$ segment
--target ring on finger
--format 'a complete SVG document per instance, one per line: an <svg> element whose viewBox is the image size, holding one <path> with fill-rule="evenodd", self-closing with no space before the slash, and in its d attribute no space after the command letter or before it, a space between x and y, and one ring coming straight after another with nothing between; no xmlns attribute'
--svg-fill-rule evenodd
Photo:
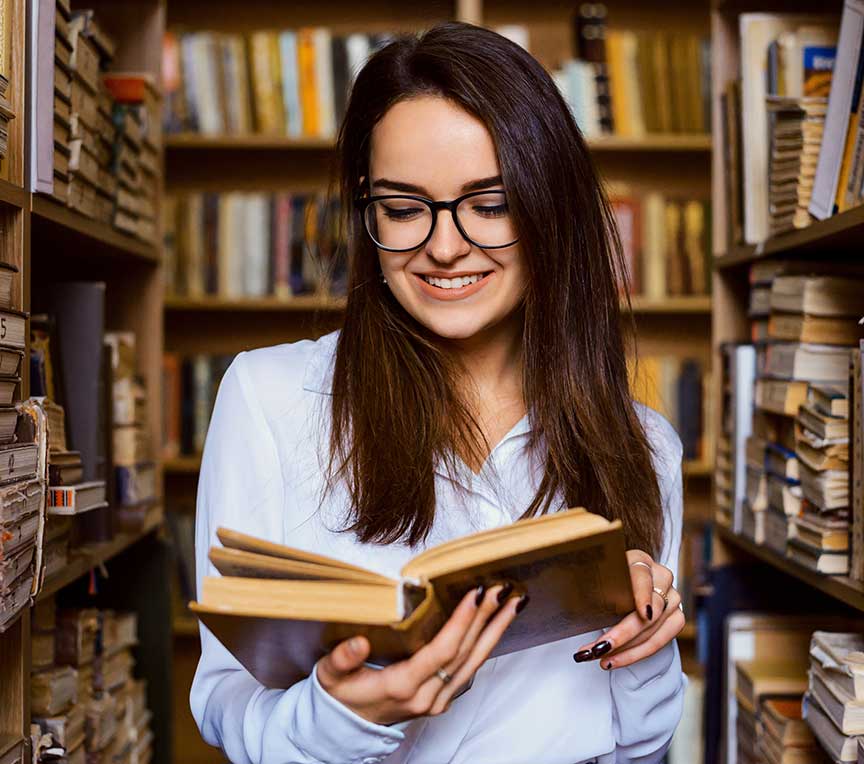
<svg viewBox="0 0 864 764"><path fill-rule="evenodd" d="M663 610L664 611L668 608L669 602L668 594L657 587L653 587L653 591L659 595L662 599L664 603Z"/></svg>
<svg viewBox="0 0 864 764"><path fill-rule="evenodd" d="M435 672L436 676L445 684L447 684L451 681L453 677L443 668L438 668Z"/></svg>
<svg viewBox="0 0 864 764"><path fill-rule="evenodd" d="M632 563L630 563L630 567L638 566L642 566L648 568L646 569L652 570L652 569L651 565L643 561L636 561Z"/></svg>

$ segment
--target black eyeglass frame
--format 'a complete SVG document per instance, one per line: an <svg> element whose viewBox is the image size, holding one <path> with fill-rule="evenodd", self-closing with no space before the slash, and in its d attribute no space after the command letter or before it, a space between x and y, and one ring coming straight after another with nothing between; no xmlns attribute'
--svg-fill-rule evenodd
<svg viewBox="0 0 864 764"><path fill-rule="evenodd" d="M366 232L378 248L391 252L409 252L418 249L426 244L433 234L438 218L438 211L444 209L449 210L457 229L465 240L481 249L500 249L509 247L519 241L519 237L506 244L500 245L482 245L471 238L463 228L456 213L457 206L467 198L493 193L502 193L506 197L506 191L499 189L486 189L467 193L449 201L436 201L418 195L406 194L393 194L362 197L358 196L355 200L355 204L359 211ZM369 229L366 214L367 207L374 202L393 198L406 199L411 199L425 204L432 212L432 222L428 235L420 243L413 247L401 249L392 248L381 245Z"/></svg>

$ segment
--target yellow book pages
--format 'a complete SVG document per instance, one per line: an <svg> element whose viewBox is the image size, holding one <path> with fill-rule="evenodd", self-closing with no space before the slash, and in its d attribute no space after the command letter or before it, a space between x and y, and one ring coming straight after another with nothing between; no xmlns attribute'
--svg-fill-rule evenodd
<svg viewBox="0 0 864 764"><path fill-rule="evenodd" d="M302 131L305 136L319 136L321 131L315 66L315 51L314 28L300 28L297 33L299 86L302 116Z"/></svg>

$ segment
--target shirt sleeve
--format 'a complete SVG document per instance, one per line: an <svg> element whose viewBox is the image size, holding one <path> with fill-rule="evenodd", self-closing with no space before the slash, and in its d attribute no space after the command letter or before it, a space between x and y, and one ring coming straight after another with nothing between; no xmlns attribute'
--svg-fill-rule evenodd
<svg viewBox="0 0 864 764"><path fill-rule="evenodd" d="M331 697L318 683L316 673L285 690L266 688L244 669L204 625L200 624L201 654L190 692L190 707L204 741L221 749L233 764L316 764L377 764L397 748L405 736L400 730L368 722ZM285 508L282 476L275 437L256 398L243 351L232 361L220 384L205 443L197 493L195 549L197 592L205 575L219 575L207 556L210 546L219 544L215 531L222 526L281 542Z"/></svg>
<svg viewBox="0 0 864 764"><path fill-rule="evenodd" d="M677 641L673 640L654 654L627 667L611 670L610 677L613 711L613 727L616 740L616 764L651 764L662 761L682 713L687 680L682 671ZM680 440L670 425L663 419L658 438L652 438L652 429L647 430L655 449L655 462L664 514L663 546L659 561L674 573L676 584L683 517L682 474L682 448Z"/></svg>

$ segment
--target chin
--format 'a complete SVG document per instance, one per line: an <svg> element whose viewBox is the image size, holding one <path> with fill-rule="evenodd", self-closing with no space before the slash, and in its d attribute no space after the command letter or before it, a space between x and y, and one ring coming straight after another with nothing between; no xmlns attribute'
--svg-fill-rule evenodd
<svg viewBox="0 0 864 764"><path fill-rule="evenodd" d="M415 317L424 327L443 339L452 340L467 340L482 333L498 321L490 317L486 321L473 313L469 315L457 315L444 317L423 315Z"/></svg>

